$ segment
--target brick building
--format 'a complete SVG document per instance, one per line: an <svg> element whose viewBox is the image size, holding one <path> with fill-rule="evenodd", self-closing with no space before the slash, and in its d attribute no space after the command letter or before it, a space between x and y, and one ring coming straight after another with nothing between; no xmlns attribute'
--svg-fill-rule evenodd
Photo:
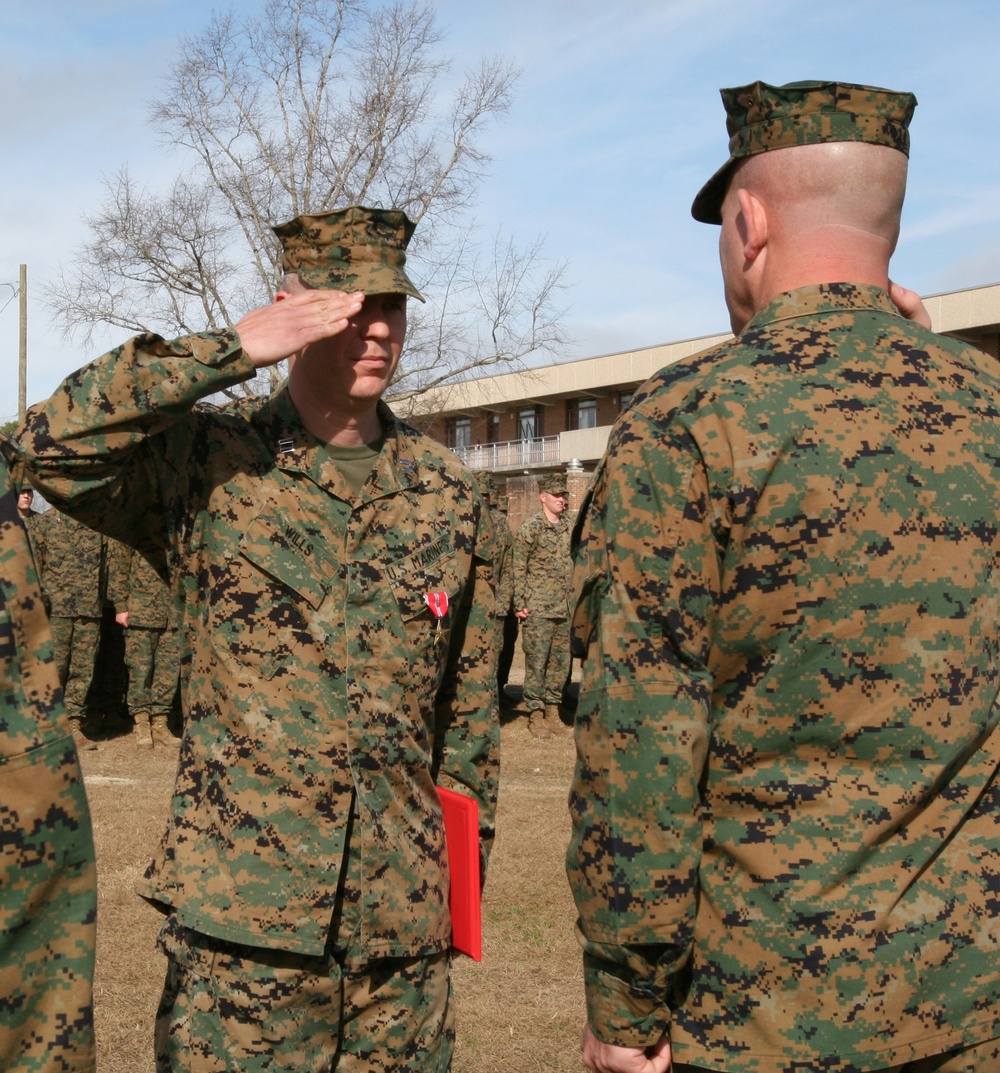
<svg viewBox="0 0 1000 1073"><path fill-rule="evenodd" d="M537 485L538 477L561 468L566 471L571 510L577 510L591 474L603 452L614 421L639 386L660 368L728 339L729 332L637 350L555 364L459 382L410 400L393 400L396 410L418 422L423 429L456 452L475 471L489 470L494 476L513 529L538 508ZM1000 361L1000 283L924 298L936 331L960 338Z"/></svg>

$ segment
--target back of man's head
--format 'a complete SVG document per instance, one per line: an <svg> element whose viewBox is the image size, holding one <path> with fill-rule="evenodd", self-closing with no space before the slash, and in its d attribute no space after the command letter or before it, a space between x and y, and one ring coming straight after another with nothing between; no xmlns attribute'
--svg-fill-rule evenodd
<svg viewBox="0 0 1000 1073"><path fill-rule="evenodd" d="M729 185L743 188L764 201L787 240L816 240L817 232L843 231L842 242L879 242L888 256L894 250L898 234L907 173L907 156L889 147L858 142L818 143L752 156L738 164Z"/></svg>
<svg viewBox="0 0 1000 1073"><path fill-rule="evenodd" d="M888 285L888 261L896 245L905 186L909 140L908 125L917 101L911 94L839 82L806 82L777 86L761 82L722 92L730 137L730 157L697 195L691 210L697 220L724 224L720 243L727 298L735 330L778 293L808 284L839 281Z"/></svg>

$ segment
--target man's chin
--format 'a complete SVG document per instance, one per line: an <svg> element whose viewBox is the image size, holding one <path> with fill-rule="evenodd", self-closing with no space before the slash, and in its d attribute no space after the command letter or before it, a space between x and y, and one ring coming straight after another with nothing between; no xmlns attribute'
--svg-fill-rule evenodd
<svg viewBox="0 0 1000 1073"><path fill-rule="evenodd" d="M359 373L356 377L350 393L353 398L360 399L380 398L388 387L388 372L384 375L375 374L370 373Z"/></svg>

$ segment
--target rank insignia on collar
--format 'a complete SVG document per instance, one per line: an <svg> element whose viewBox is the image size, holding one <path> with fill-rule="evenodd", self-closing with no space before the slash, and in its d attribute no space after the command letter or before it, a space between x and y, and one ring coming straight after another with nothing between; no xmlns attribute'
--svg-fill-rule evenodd
<svg viewBox="0 0 1000 1073"><path fill-rule="evenodd" d="M295 449L295 444L293 438L283 438L278 440L277 449L278 447L278 452L284 454L293 452Z"/></svg>

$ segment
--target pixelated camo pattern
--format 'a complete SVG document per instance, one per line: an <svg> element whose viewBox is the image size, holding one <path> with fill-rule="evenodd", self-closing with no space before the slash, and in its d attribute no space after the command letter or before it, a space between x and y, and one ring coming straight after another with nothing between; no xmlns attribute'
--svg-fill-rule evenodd
<svg viewBox="0 0 1000 1073"><path fill-rule="evenodd" d="M527 608L531 614L551 618L567 618L569 611L569 602L572 590L572 562L570 554L570 539L571 527L564 513L556 523L549 522L543 512L539 511L526 519L514 535L512 558L513 586L513 605L515 610Z"/></svg>
<svg viewBox="0 0 1000 1073"><path fill-rule="evenodd" d="M916 105L915 96L874 87L845 83L824 83L805 91L801 86L779 87L757 82L750 85L720 91L726 111L731 156L738 158L773 149L832 141L856 141L887 146L909 154L908 126Z"/></svg>
<svg viewBox="0 0 1000 1073"><path fill-rule="evenodd" d="M736 341L661 371L617 425L578 534L576 640L586 655L577 721L578 762L571 792L573 835L567 859L585 946L589 1016L600 1034L623 1043L651 1043L670 1023L676 1061L729 1071L872 1070L1000 1035L1000 804L997 694L1000 674L1000 375L986 355L903 321L877 288L835 284L781 295L754 318Z"/></svg>
<svg viewBox="0 0 1000 1073"><path fill-rule="evenodd" d="M728 187L733 165L739 160L758 153L803 145L833 142L859 142L890 147L908 155L910 142L908 128L917 103L915 95L869 86L836 82L810 82L776 86L759 81L748 85L720 91L726 111L730 158L699 192L692 206L693 217L702 222L720 224L720 208Z"/></svg>
<svg viewBox="0 0 1000 1073"><path fill-rule="evenodd" d="M446 949L450 938L443 828L435 781L479 799L484 859L492 839L498 740L494 662L493 528L470 473L443 448L400 424L383 408L386 444L358 497L301 424L285 390L218 410L196 400L254 374L234 335L221 332L167 342L155 336L140 336L69 377L53 398L29 411L23 441L33 477L51 501L152 557L165 554L182 618L181 684L185 729L169 827L141 891L174 911L185 926L231 942L321 955L329 938L353 816L352 857L360 850L359 885L346 884L343 899L357 908L357 945L375 956L410 956ZM451 605L445 620L435 620L422 597L427 591L447 591Z"/></svg>
<svg viewBox="0 0 1000 1073"><path fill-rule="evenodd" d="M169 586L164 578L152 563L133 549L118 541L109 541L107 547L108 596L117 613L129 612L129 626L159 629L175 628L177 616Z"/></svg>
<svg viewBox="0 0 1000 1073"><path fill-rule="evenodd" d="M352 207L314 215L303 215L272 229L282 243L284 271L294 273L309 286L369 293L398 293L424 300L405 272L406 249L415 228L403 211Z"/></svg>
<svg viewBox="0 0 1000 1073"><path fill-rule="evenodd" d="M455 1035L450 980L450 956L446 951L426 958L383 959L371 965L344 964L329 956L310 957L278 951L262 952L191 933L169 917L160 935L160 947L170 958L167 979L157 1017L156 1046L158 1069L204 1073L284 1073L288 1071L355 1070L373 1073L446 1073L450 1069Z"/></svg>
<svg viewBox="0 0 1000 1073"><path fill-rule="evenodd" d="M513 572L513 537L506 517L502 511L491 508L490 515L493 522L496 539L497 556L495 570L497 627L502 633L503 627L503 618L510 612L514 581Z"/></svg>
<svg viewBox="0 0 1000 1073"><path fill-rule="evenodd" d="M51 509L35 516L32 521L31 536L43 589L52 615L96 619L101 619L105 584L105 541L99 533L57 510Z"/></svg>
<svg viewBox="0 0 1000 1073"><path fill-rule="evenodd" d="M8 479L6 466L0 463L0 1068L11 1073L85 1071L94 1069L92 990L96 932L96 875L89 813L76 752L63 708L44 608L24 528L17 512L17 497Z"/></svg>

